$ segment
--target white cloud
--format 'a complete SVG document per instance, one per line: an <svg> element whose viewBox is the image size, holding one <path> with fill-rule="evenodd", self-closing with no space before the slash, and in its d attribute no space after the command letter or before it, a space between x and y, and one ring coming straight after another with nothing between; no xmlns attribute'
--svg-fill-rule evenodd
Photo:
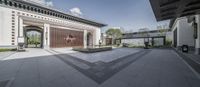
<svg viewBox="0 0 200 87"><path fill-rule="evenodd" d="M49 1L45 3L47 4L45 5L49 6L53 6L53 2L51 1Z"/></svg>
<svg viewBox="0 0 200 87"><path fill-rule="evenodd" d="M82 16L82 12L81 12L80 8L76 7L71 9L70 8L70 13L76 16Z"/></svg>

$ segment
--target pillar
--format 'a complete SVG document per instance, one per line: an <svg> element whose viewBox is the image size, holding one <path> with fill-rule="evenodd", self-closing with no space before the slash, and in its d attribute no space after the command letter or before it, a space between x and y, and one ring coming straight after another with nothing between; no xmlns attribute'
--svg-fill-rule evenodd
<svg viewBox="0 0 200 87"><path fill-rule="evenodd" d="M83 38L84 42L84 48L87 48L87 30L84 30L84 34Z"/></svg>
<svg viewBox="0 0 200 87"><path fill-rule="evenodd" d="M154 46L154 37L152 37L152 46Z"/></svg>
<svg viewBox="0 0 200 87"><path fill-rule="evenodd" d="M195 48L196 50L196 54L199 54L200 56L200 15L196 15L196 19L197 27L197 38L195 42L197 42L194 44L196 44Z"/></svg>
<svg viewBox="0 0 200 87"><path fill-rule="evenodd" d="M49 49L50 47L50 24L44 24L43 38L43 46L45 49Z"/></svg>
<svg viewBox="0 0 200 87"><path fill-rule="evenodd" d="M94 45L99 45L99 42L101 38L101 31L98 27L95 31L95 38L93 40L95 41Z"/></svg>
<svg viewBox="0 0 200 87"><path fill-rule="evenodd" d="M18 19L18 45L20 42L20 44L24 43L24 35L23 24L23 20L20 16Z"/></svg>

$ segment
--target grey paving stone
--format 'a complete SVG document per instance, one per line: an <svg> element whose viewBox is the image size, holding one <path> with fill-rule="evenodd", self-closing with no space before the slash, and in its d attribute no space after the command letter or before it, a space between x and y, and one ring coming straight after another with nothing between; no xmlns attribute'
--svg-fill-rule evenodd
<svg viewBox="0 0 200 87"><path fill-rule="evenodd" d="M16 52L0 52L0 61L5 58L9 56L10 56Z"/></svg>
<svg viewBox="0 0 200 87"><path fill-rule="evenodd" d="M38 71L37 66L38 68L37 64L37 60L35 59L31 59L29 60L25 60L25 61L22 65L19 71L18 71L14 81L11 87L40 87Z"/></svg>
<svg viewBox="0 0 200 87"><path fill-rule="evenodd" d="M2 61L4 62L0 63L0 80L8 79L13 78L15 77L17 73L20 68L20 67L23 62L22 60L5 60L7 61Z"/></svg>
<svg viewBox="0 0 200 87"><path fill-rule="evenodd" d="M21 58L10 58L0 63L0 80L10 79L11 78L15 78L11 87L200 87L200 80L188 66L171 50L159 49L153 49L149 53L139 57L138 59L124 67L115 73L111 73L111 77L110 77L99 85L94 79L92 79L76 68L75 68L70 64L64 62L55 56L51 54L42 51L41 53L45 53L47 54L39 56L33 57L28 56L24 59L25 55ZM92 72L96 72L95 74L100 77L106 74L104 70L109 66L113 66L115 69L127 63L127 61L132 61L137 57L133 55L126 60L122 59L118 59L112 62L107 62L99 61L92 63L77 61L87 65L91 67ZM86 68L80 68L86 71L91 70ZM69 56L62 55L63 57L68 58ZM73 64L76 65L76 63Z"/></svg>

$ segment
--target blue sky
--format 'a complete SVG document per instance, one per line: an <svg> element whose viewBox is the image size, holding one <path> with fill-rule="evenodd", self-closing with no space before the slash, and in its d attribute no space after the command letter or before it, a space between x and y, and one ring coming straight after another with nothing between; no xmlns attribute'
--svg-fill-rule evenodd
<svg viewBox="0 0 200 87"><path fill-rule="evenodd" d="M71 8L79 8L83 16L84 17L89 19L96 20L96 21L108 24L108 26L102 29L103 31L103 32L110 27L122 27L126 30L124 31L138 31L138 29L143 28L148 28L152 30L157 29L155 28L159 25L168 24L169 21L167 21L157 22L155 18L149 2L149 0L52 0L55 8L56 8L65 12L69 12Z"/></svg>

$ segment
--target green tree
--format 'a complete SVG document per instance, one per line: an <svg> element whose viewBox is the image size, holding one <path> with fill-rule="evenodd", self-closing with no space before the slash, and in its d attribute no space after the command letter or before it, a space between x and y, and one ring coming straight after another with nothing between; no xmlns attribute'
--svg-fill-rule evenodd
<svg viewBox="0 0 200 87"><path fill-rule="evenodd" d="M116 39L121 39L122 35L122 33L120 29L115 29L111 28L107 30L106 33L108 36L112 38L112 45Z"/></svg>

